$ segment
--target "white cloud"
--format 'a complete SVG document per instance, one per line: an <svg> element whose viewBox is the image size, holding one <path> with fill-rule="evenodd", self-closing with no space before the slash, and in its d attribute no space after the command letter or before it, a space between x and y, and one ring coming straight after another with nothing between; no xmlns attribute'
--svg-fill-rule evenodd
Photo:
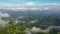
<svg viewBox="0 0 60 34"><path fill-rule="evenodd" d="M60 5L60 4L55 3L53 3L51 4L49 5Z"/></svg>
<svg viewBox="0 0 60 34"><path fill-rule="evenodd" d="M9 14L5 13L4 14L0 12L0 16L1 18L4 17L9 17Z"/></svg>
<svg viewBox="0 0 60 34"><path fill-rule="evenodd" d="M53 3L54 4L48 5L49 4L45 5L37 5L36 3L32 2L27 2L25 3L19 4L17 5L5 3L3 6L0 6L1 8L0 9L10 9L14 11L20 10L24 10L22 11L27 10L48 10L52 8L52 9L56 9L58 7L60 9L58 5ZM8 4L8 5L7 6L7 4Z"/></svg>
<svg viewBox="0 0 60 34"><path fill-rule="evenodd" d="M48 10L50 8L46 7L45 6L44 10Z"/></svg>
<svg viewBox="0 0 60 34"><path fill-rule="evenodd" d="M41 31L41 29L39 28L33 27L31 30L31 32L36 33Z"/></svg>
<svg viewBox="0 0 60 34"><path fill-rule="evenodd" d="M24 3L23 5L37 5L33 2L26 2L28 3Z"/></svg>
<svg viewBox="0 0 60 34"><path fill-rule="evenodd" d="M36 4L32 2L28 2L27 5L34 5Z"/></svg>
<svg viewBox="0 0 60 34"><path fill-rule="evenodd" d="M43 29L45 30L35 27L34 26L31 30L31 32L36 33L41 32L45 33L50 32L50 29L54 28L51 26L46 29Z"/></svg>
<svg viewBox="0 0 60 34"><path fill-rule="evenodd" d="M54 27L51 26L47 28L43 30L43 29L35 27L32 27L32 29L26 28L28 29L24 30L27 34L37 33L42 33L40 32L46 33L50 32L50 30ZM31 32L32 32L33 33L31 33Z"/></svg>
<svg viewBox="0 0 60 34"><path fill-rule="evenodd" d="M24 32L27 34L32 34L29 28L27 28Z"/></svg>
<svg viewBox="0 0 60 34"><path fill-rule="evenodd" d="M2 20L2 17L9 17L9 16L6 12L4 15L1 11L0 13L0 26L1 26L5 27L8 23L10 21L6 21Z"/></svg>
<svg viewBox="0 0 60 34"><path fill-rule="evenodd" d="M31 21L29 22L31 23L35 23L39 20L33 20Z"/></svg>

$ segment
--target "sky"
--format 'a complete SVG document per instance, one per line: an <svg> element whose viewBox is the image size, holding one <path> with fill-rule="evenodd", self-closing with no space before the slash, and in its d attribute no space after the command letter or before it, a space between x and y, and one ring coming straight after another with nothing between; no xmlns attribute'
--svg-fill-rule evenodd
<svg viewBox="0 0 60 34"><path fill-rule="evenodd" d="M58 4L59 5L60 4L60 0L0 0L0 6L6 6L4 5L9 6L7 5L12 6L24 5L53 5L54 3L54 5Z"/></svg>

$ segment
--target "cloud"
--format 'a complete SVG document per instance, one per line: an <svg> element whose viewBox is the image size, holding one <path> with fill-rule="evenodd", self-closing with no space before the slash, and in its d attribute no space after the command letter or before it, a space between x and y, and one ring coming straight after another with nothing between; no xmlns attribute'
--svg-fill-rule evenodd
<svg viewBox="0 0 60 34"><path fill-rule="evenodd" d="M23 10L23 11L28 10L42 10L40 11L45 10L49 10L56 9L60 9L60 5L37 5L33 2L26 2L28 3L24 3L16 6L8 5L9 6L4 5L4 7L2 6L0 6L0 9L9 9L14 11Z"/></svg>
<svg viewBox="0 0 60 34"><path fill-rule="evenodd" d="M48 10L50 8L46 7L45 6L44 10Z"/></svg>
<svg viewBox="0 0 60 34"><path fill-rule="evenodd" d="M27 29L23 31L27 34L32 34L29 28L28 27Z"/></svg>
<svg viewBox="0 0 60 34"><path fill-rule="evenodd" d="M46 28L48 29L43 29L45 30L35 27L34 26L31 30L31 32L36 33L41 32L45 33L50 32L50 29L54 28L51 26L51 27Z"/></svg>
<svg viewBox="0 0 60 34"><path fill-rule="evenodd" d="M28 23L35 23L39 20L33 20Z"/></svg>
<svg viewBox="0 0 60 34"><path fill-rule="evenodd" d="M24 4L28 5L35 5L35 3L33 2L28 2Z"/></svg>
<svg viewBox="0 0 60 34"><path fill-rule="evenodd" d="M41 29L39 28L33 27L31 30L31 32L36 33L41 31Z"/></svg>
<svg viewBox="0 0 60 34"><path fill-rule="evenodd" d="M19 1L21 2L17 4L16 2L16 4L12 3L3 3L2 6L4 5L7 6L16 6L27 5L36 5L35 2L26 2L20 3L23 1Z"/></svg>
<svg viewBox="0 0 60 34"><path fill-rule="evenodd" d="M8 23L10 21L6 21L2 20L2 17L9 17L9 16L6 12L4 15L1 11L0 13L0 26L1 26L5 27Z"/></svg>
<svg viewBox="0 0 60 34"><path fill-rule="evenodd" d="M0 16L1 18L4 17L9 17L9 14L0 12Z"/></svg>
<svg viewBox="0 0 60 34"><path fill-rule="evenodd" d="M51 32L49 31L55 27L51 26L45 29L37 28L38 27L33 27L30 29L28 28L23 31L27 33L27 34L38 33L42 33L40 32L45 33Z"/></svg>

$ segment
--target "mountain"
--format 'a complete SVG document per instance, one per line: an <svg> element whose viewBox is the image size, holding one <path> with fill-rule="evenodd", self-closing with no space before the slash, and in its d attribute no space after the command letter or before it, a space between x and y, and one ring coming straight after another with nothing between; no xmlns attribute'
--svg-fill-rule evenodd
<svg viewBox="0 0 60 34"><path fill-rule="evenodd" d="M27 23L29 23L33 27L33 26L40 27L40 26L43 27L44 26L45 27L53 25L52 26L60 26L60 6L59 5L44 5L44 6L38 6L37 8L35 5L34 7L32 6L33 8L30 7L27 7L25 6L24 9L22 8L20 9L20 6L19 9L14 7L14 10L12 8L8 9L10 7L4 9L2 8L0 9L0 12L9 14L11 18L15 19L18 18L17 20L24 21ZM27 8L26 10L25 8ZM35 8L37 9L35 10ZM33 9L34 8L34 10ZM30 9L28 10L28 9ZM18 10L17 10L18 9Z"/></svg>

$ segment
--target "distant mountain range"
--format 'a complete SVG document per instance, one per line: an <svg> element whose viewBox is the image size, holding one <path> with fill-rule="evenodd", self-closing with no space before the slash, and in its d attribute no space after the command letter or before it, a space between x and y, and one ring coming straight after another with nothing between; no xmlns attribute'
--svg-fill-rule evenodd
<svg viewBox="0 0 60 34"><path fill-rule="evenodd" d="M13 11L18 10L51 10L60 9L60 5L30 5L32 6L26 5L22 5L20 6L0 6L0 9L6 9L15 10Z"/></svg>

